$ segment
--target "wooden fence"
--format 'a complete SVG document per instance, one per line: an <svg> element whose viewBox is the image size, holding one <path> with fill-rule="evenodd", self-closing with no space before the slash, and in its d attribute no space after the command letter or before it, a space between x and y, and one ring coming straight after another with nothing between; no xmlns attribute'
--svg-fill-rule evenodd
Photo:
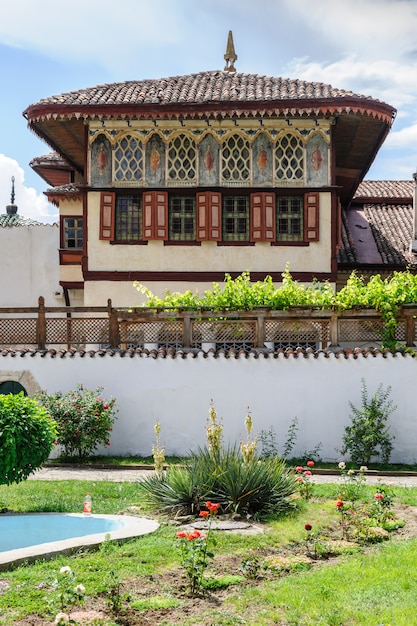
<svg viewBox="0 0 417 626"><path fill-rule="evenodd" d="M41 296L37 308L0 308L0 349L10 348L15 349L29 348L43 350L51 348L79 349L106 348L143 348L147 349L163 347L204 349L234 348L247 351L266 348L275 350L288 347L299 347L316 349L348 345L353 346L380 345L384 335L384 323L379 313L373 310L354 310L342 312L298 308L285 311L258 309L250 311L163 310L141 307L129 309L113 308L110 299L105 307L45 307L44 300ZM417 304L400 309L394 340L407 346L414 346L416 339Z"/></svg>

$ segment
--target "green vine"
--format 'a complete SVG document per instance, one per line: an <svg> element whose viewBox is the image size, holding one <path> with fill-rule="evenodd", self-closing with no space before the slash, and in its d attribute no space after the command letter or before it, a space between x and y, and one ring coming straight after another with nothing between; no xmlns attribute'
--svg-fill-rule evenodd
<svg viewBox="0 0 417 626"><path fill-rule="evenodd" d="M282 283L276 288L269 274L263 281L251 282L249 270L233 279L229 274L225 274L224 284L214 283L211 290L207 290L201 295L188 290L183 293L166 291L164 297L158 297L143 285L134 282L134 286L148 298L143 306L161 309L188 310L210 310L214 311L231 310L252 310L258 308L269 308L275 310L286 310L292 307L307 307L323 310L332 310L375 309L380 313L384 322L384 335L381 340L388 343L394 341L399 309L403 304L417 304L417 276L410 271L396 272L385 280L378 274L371 277L368 281L353 271L344 287L337 294L330 283L315 281L307 286L293 279L287 266L282 275Z"/></svg>

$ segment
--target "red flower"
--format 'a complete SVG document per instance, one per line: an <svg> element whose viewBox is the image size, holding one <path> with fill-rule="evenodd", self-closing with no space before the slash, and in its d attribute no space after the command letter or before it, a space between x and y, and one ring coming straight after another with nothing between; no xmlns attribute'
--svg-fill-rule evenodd
<svg viewBox="0 0 417 626"><path fill-rule="evenodd" d="M374 498L378 500L382 500L384 497L385 496L381 493L376 493L374 496Z"/></svg>
<svg viewBox="0 0 417 626"><path fill-rule="evenodd" d="M336 507L339 509L343 508L344 504L345 503L341 500L338 500L336 503Z"/></svg>
<svg viewBox="0 0 417 626"><path fill-rule="evenodd" d="M106 444L106 446L110 446L111 445L109 441L107 441Z"/></svg>
<svg viewBox="0 0 417 626"><path fill-rule="evenodd" d="M109 407L109 406L107 403L103 405L103 409L107 410Z"/></svg>
<svg viewBox="0 0 417 626"><path fill-rule="evenodd" d="M310 467L314 467L315 464L313 460L309 460L308 462L307 460L307 466Z"/></svg>
<svg viewBox="0 0 417 626"><path fill-rule="evenodd" d="M220 504L218 503L213 503L209 501L208 500L205 504L205 505L209 511L215 514L217 513L220 507Z"/></svg>
<svg viewBox="0 0 417 626"><path fill-rule="evenodd" d="M204 536L200 531L196 530L195 529L192 533L188 534L187 539L190 541L200 538L204 538Z"/></svg>
<svg viewBox="0 0 417 626"><path fill-rule="evenodd" d="M304 527L306 531L311 531L312 529L312 525L307 523Z"/></svg>
<svg viewBox="0 0 417 626"><path fill-rule="evenodd" d="M185 538L187 537L187 533L185 531L181 531L176 534L176 536L179 538Z"/></svg>
<svg viewBox="0 0 417 626"><path fill-rule="evenodd" d="M304 475L307 476L312 476L312 472L310 470L306 470L305 472L304 470Z"/></svg>
<svg viewBox="0 0 417 626"><path fill-rule="evenodd" d="M303 479L300 475L297 479L297 480L299 483L303 483Z"/></svg>
<svg viewBox="0 0 417 626"><path fill-rule="evenodd" d="M199 516L204 517L210 516L209 515L209 511L202 510L201 512L200 510Z"/></svg>
<svg viewBox="0 0 417 626"><path fill-rule="evenodd" d="M298 466L295 468L297 472L302 472L304 468L302 466Z"/></svg>

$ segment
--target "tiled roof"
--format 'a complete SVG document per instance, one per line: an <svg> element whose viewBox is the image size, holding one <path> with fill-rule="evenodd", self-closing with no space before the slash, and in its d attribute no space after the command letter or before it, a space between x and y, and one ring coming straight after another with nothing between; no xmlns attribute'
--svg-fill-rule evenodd
<svg viewBox="0 0 417 626"><path fill-rule="evenodd" d="M234 73L219 71L208 71L193 74L156 79L150 79L104 84L93 87L65 93L40 100L36 105L73 105L77 106L143 104L196 104L212 102L242 102L259 101L337 99L358 98L372 102L380 102L374 98L335 88L328 84L254 74Z"/></svg>
<svg viewBox="0 0 417 626"><path fill-rule="evenodd" d="M44 224L35 220L28 218L24 218L17 214L0 214L0 227L24 226L35 225L44 225Z"/></svg>
<svg viewBox="0 0 417 626"><path fill-rule="evenodd" d="M320 349L315 351L311 348L299 348L279 349L275 351L267 349L258 349L247 352L230 349L210 350L206 352L189 348L176 349L172 348L162 348L150 351L140 348L123 350L105 349L84 351L80 350L36 350L24 349L20 350L4 349L0 351L0 357L15 356L28 357L71 358L77 356L83 358L87 357L94 358L118 358L189 359L225 358L230 359L258 359L267 358L278 359L305 358L309 359L326 358L339 358L343 359L364 357L365 358L399 358L412 358L403 351L392 352L391 350L374 347L338 348Z"/></svg>
<svg viewBox="0 0 417 626"><path fill-rule="evenodd" d="M32 159L29 163L30 167L40 166L57 167L63 167L68 168L69 166L66 160L61 157L58 153L54 151L47 154L36 157Z"/></svg>
<svg viewBox="0 0 417 626"><path fill-rule="evenodd" d="M78 195L80 192L80 188L82 185L74 183L67 183L69 184L52 187L47 189L46 194L63 195Z"/></svg>
<svg viewBox="0 0 417 626"><path fill-rule="evenodd" d="M365 180L359 186L350 208L344 211L342 217L342 246L338 253L338 264L359 264L362 268L371 262L371 242L379 259L375 263L385 265L404 267L417 264L416 256L408 252L413 233L413 203L414 181L375 181Z"/></svg>
<svg viewBox="0 0 417 626"><path fill-rule="evenodd" d="M382 262L388 264L398 264L402 265L416 262L413 256L409 252L409 247L413 234L413 210L411 205L379 204L365 204L363 208L364 214L369 222L375 242L382 259Z"/></svg>
<svg viewBox="0 0 417 626"><path fill-rule="evenodd" d="M405 180L401 181L393 180L384 180L380 181L364 180L359 185L354 197L353 202L359 198L382 198L386 199L403 198L412 198L413 194L414 184L413 180Z"/></svg>

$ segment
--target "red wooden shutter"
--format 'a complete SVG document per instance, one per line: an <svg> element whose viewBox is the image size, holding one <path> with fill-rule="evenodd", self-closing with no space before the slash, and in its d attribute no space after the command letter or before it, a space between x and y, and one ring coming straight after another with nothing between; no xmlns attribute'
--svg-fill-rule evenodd
<svg viewBox="0 0 417 626"><path fill-rule="evenodd" d="M196 237L197 241L209 240L216 241L220 241L222 237L221 193L215 192L202 192L197 194L196 202L197 200L197 235Z"/></svg>
<svg viewBox="0 0 417 626"><path fill-rule="evenodd" d="M114 223L115 201L116 194L113 192L102 192L100 199L100 223L99 240L112 240L114 237Z"/></svg>
<svg viewBox="0 0 417 626"><path fill-rule="evenodd" d="M307 242L319 240L319 193L315 192L304 194L304 240Z"/></svg>
<svg viewBox="0 0 417 626"><path fill-rule="evenodd" d="M250 220L251 228L250 239L252 242L263 241L275 241L276 237L276 203L275 194L270 192L251 193L250 200Z"/></svg>
<svg viewBox="0 0 417 626"><path fill-rule="evenodd" d="M155 239L164 240L168 239L168 192L151 191L153 192L144 192L142 201L143 205L143 239L146 240Z"/></svg>

